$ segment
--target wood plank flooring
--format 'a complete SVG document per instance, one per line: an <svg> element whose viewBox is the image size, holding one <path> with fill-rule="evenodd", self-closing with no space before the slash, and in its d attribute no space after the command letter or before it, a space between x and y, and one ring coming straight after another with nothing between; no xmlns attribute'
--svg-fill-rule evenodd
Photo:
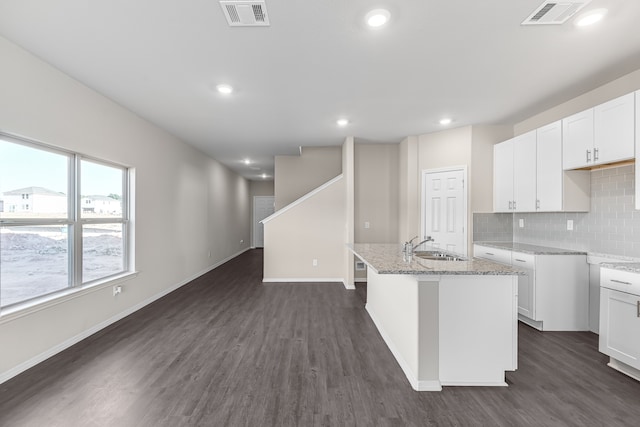
<svg viewBox="0 0 640 427"><path fill-rule="evenodd" d="M246 253L154 303L0 386L0 427L65 426L373 426L640 426L640 383L606 367L607 358L597 351L597 335L589 333L543 333L520 325L519 370L508 374L509 388L446 387L442 392L414 392L363 308L366 288L360 284L356 292L345 290L341 284L261 284L262 251L256 250Z"/></svg>

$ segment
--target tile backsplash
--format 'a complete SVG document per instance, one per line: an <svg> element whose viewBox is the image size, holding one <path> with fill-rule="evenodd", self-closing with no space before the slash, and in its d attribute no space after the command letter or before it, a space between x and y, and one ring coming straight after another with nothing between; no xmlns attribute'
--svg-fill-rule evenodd
<svg viewBox="0 0 640 427"><path fill-rule="evenodd" d="M590 252L633 257L640 257L640 212L634 209L634 191L635 185L634 164L606 169L591 171L591 208L589 213L526 213L500 214L474 213L473 218L474 231L473 235L474 241L510 241L571 249L585 250ZM573 220L573 231L567 230L567 220ZM524 219L524 228L519 228L519 222Z"/></svg>

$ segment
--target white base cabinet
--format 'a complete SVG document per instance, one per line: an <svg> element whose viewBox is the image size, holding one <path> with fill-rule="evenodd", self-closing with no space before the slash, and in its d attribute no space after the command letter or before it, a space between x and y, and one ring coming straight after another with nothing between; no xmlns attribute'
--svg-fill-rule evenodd
<svg viewBox="0 0 640 427"><path fill-rule="evenodd" d="M487 259L523 269L527 274L518 278L518 308L519 320L539 330L550 331L589 331L589 273L586 255L567 255L531 254L479 245L474 245L474 257Z"/></svg>
<svg viewBox="0 0 640 427"><path fill-rule="evenodd" d="M640 380L640 274L605 268L601 268L600 322L599 351L610 356L611 360L609 366L635 378Z"/></svg>

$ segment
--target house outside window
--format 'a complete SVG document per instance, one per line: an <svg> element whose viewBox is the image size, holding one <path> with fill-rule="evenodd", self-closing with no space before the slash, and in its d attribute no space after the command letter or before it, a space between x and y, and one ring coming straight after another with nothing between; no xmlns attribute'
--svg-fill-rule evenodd
<svg viewBox="0 0 640 427"><path fill-rule="evenodd" d="M129 210L129 169L123 166L5 135L0 133L0 197L3 202L0 212L0 308L28 302L36 303L44 297L50 298L60 294L101 283L131 271L133 267L129 262L131 241ZM96 207L89 211L85 209L87 200Z"/></svg>

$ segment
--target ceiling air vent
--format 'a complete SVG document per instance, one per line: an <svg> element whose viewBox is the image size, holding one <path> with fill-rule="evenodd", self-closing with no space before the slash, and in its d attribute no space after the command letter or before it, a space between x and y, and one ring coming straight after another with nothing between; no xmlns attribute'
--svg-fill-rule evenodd
<svg viewBox="0 0 640 427"><path fill-rule="evenodd" d="M266 5L265 1L247 1L221 0L220 3L225 16L230 26L268 26L270 25L266 9Z"/></svg>
<svg viewBox="0 0 640 427"><path fill-rule="evenodd" d="M547 0L540 5L529 17L522 22L522 25L555 25L562 24L565 22L586 5L592 1L590 0Z"/></svg>

